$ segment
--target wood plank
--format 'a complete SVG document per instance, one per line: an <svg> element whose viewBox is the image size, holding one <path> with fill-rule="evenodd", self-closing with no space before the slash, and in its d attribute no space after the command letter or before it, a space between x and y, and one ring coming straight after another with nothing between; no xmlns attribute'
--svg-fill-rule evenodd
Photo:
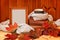
<svg viewBox="0 0 60 40"><path fill-rule="evenodd" d="M28 3L28 10L29 14L28 12L29 15L36 7L36 0L29 0Z"/></svg>
<svg viewBox="0 0 60 40"><path fill-rule="evenodd" d="M1 0L0 1L0 23L1 21Z"/></svg>
<svg viewBox="0 0 60 40"><path fill-rule="evenodd" d="M9 18L9 1L7 0L1 0L1 21L3 21Z"/></svg>
<svg viewBox="0 0 60 40"><path fill-rule="evenodd" d="M42 8L47 12L48 12L49 4L48 5L48 0L41 0L41 8Z"/></svg>
<svg viewBox="0 0 60 40"><path fill-rule="evenodd" d="M56 15L57 19L60 19L60 0L57 0L57 11Z"/></svg>
<svg viewBox="0 0 60 40"><path fill-rule="evenodd" d="M9 8L16 8L17 6L17 0L9 0Z"/></svg>
<svg viewBox="0 0 60 40"><path fill-rule="evenodd" d="M36 0L36 8L41 8L41 0Z"/></svg>
<svg viewBox="0 0 60 40"><path fill-rule="evenodd" d="M17 7L20 8L24 8L25 6L25 2L24 1L26 0L17 0Z"/></svg>

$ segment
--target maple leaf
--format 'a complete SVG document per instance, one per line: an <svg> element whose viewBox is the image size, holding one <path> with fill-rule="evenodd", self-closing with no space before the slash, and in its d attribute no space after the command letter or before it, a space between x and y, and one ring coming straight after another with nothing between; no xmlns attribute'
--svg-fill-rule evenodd
<svg viewBox="0 0 60 40"><path fill-rule="evenodd" d="M9 25L9 27L6 27L6 30L9 32L14 32L17 28L18 26L16 22L15 21L14 25Z"/></svg>
<svg viewBox="0 0 60 40"><path fill-rule="evenodd" d="M10 40L8 39L13 40L14 40L19 36L15 34L8 34L4 36L6 36L7 37L4 39Z"/></svg>
<svg viewBox="0 0 60 40"><path fill-rule="evenodd" d="M50 26L48 22L44 22L42 25L43 27L48 28Z"/></svg>

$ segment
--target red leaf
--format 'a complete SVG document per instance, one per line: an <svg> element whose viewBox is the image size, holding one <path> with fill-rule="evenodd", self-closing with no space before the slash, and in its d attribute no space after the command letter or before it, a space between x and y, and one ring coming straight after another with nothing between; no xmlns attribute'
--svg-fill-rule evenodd
<svg viewBox="0 0 60 40"><path fill-rule="evenodd" d="M25 34L27 35L24 35L24 40L30 40L30 39L29 35Z"/></svg>
<svg viewBox="0 0 60 40"><path fill-rule="evenodd" d="M49 23L48 22L44 22L43 25L43 27L48 28L49 27Z"/></svg>
<svg viewBox="0 0 60 40"><path fill-rule="evenodd" d="M9 27L6 27L6 29L8 32L12 32L16 30L18 26L17 23L14 23L14 25L9 25Z"/></svg>
<svg viewBox="0 0 60 40"><path fill-rule="evenodd" d="M6 34L8 35L4 35L9 39L16 39L17 37L17 35L15 34Z"/></svg>

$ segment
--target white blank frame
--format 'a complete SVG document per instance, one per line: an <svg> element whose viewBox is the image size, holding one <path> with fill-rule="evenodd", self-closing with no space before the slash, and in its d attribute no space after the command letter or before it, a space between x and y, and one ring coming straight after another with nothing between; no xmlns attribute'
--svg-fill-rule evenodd
<svg viewBox="0 0 60 40"><path fill-rule="evenodd" d="M25 9L12 9L12 24L16 23L14 22L18 23L19 26L21 23L26 23L26 13Z"/></svg>

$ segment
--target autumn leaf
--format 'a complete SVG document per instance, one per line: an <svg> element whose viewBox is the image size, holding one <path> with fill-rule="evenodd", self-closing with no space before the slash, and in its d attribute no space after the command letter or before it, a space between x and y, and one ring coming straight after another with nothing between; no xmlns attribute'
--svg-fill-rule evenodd
<svg viewBox="0 0 60 40"><path fill-rule="evenodd" d="M9 27L6 27L6 29L8 32L12 32L16 30L18 26L16 22L15 21L14 25L9 25Z"/></svg>

